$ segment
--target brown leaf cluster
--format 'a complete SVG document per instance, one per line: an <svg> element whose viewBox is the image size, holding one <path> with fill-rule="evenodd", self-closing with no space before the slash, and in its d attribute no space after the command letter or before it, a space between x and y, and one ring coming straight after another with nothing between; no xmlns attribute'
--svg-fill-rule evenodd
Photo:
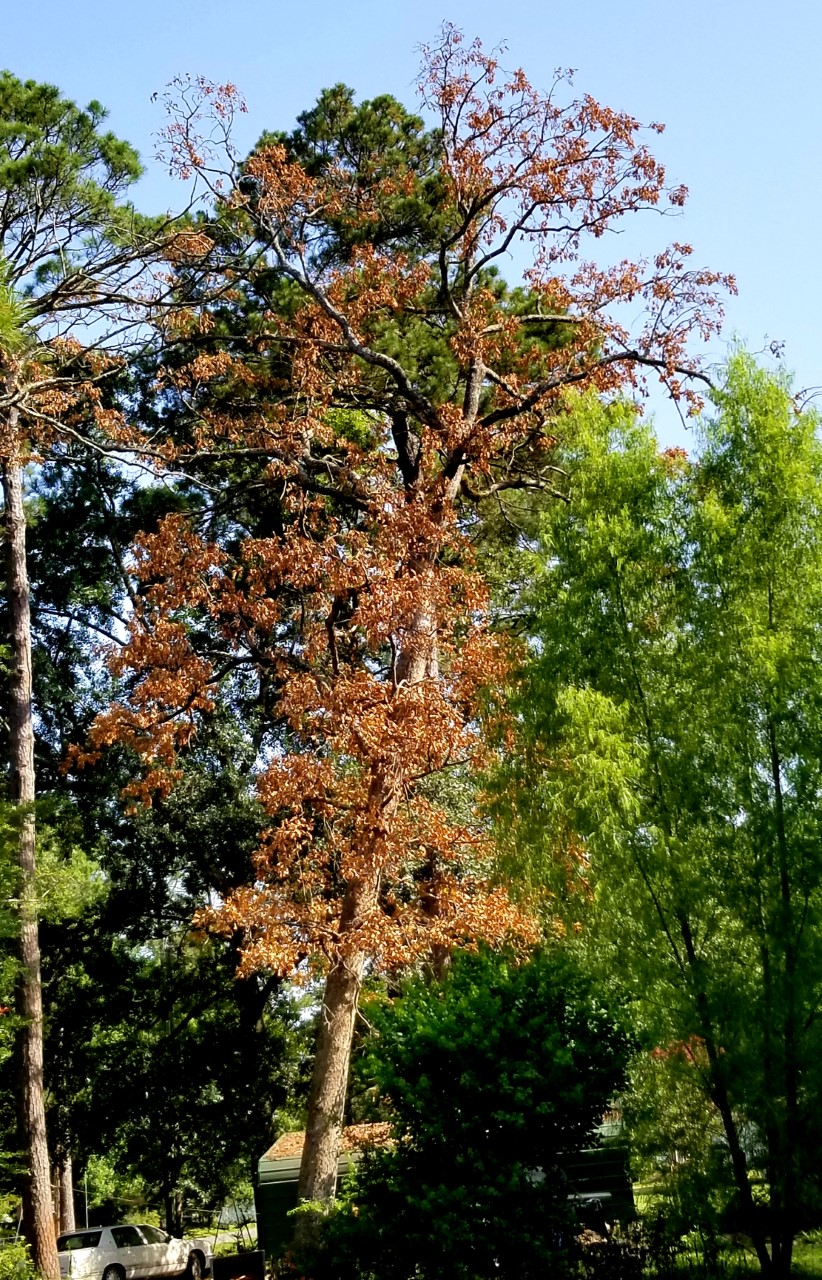
<svg viewBox="0 0 822 1280"><path fill-rule="evenodd" d="M269 821L252 883L202 918L213 928L247 931L245 964L290 973L359 956L391 968L438 948L533 935L533 927L489 879L492 857L479 824L457 824L426 790L427 780L449 768L470 771L483 749L479 710L484 688L503 694L509 671L507 651L491 630L487 594L463 534L465 503L515 487L546 488L571 386L608 394L639 386L652 369L675 395L693 399L689 342L715 333L731 277L691 266L691 246L675 244L652 259L599 267L583 251L633 211L681 206L685 188L669 186L637 120L584 96L568 100L564 73L545 94L448 26L425 54L420 90L441 131L436 244L387 249L368 240L387 199L415 192L412 173L364 184L341 162L309 174L281 144L263 147L244 167L255 187L234 190L220 205L234 237L246 234L265 267L293 291L285 309L271 298L246 346L205 342L187 365L164 371L158 384L173 389L188 409L198 458L259 460L258 483L277 493L280 528L271 536L238 536L230 549L211 543L176 515L135 547L134 568L142 586L127 645L111 662L131 690L92 729L90 754L123 741L147 763L142 795L172 782L175 758L216 699L224 657L254 669L276 692L274 716L281 733L260 771L258 791ZM220 189L214 152L239 104L235 89L182 84L167 133L172 168ZM518 244L532 249L523 297L513 303L490 272ZM178 310L171 329L181 336L208 339L214 326L206 306ZM182 266L211 254L210 237L176 237L167 255ZM336 429L335 412L359 413L372 442L367 448ZM450 373L439 377L411 349L424 330ZM206 620L212 649L193 640L190 619ZM329 253L331 222L350 248ZM230 297L243 264L226 265ZM643 314L639 332L623 318Z"/></svg>

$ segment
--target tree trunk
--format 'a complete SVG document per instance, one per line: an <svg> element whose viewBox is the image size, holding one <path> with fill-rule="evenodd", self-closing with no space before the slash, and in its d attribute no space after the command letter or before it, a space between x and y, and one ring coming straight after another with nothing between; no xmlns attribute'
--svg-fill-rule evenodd
<svg viewBox="0 0 822 1280"><path fill-rule="evenodd" d="M760 1223L748 1175L747 1159L741 1143L726 1082L723 1057L716 1039L707 995L701 981L701 968L690 924L686 916L679 914L679 923L693 984L693 992L698 1015L700 1033L708 1056L710 1096L720 1115L729 1149L734 1180L748 1229L763 1275L771 1277L774 1271L772 1255L768 1252L766 1235Z"/></svg>
<svg viewBox="0 0 822 1280"><path fill-rule="evenodd" d="M328 1203L334 1199L353 1038L361 983L367 958L366 953L350 941L379 897L381 881L381 843L396 813L399 799L398 782L390 783L383 764L373 775L369 798L369 810L372 816L371 876L350 884L342 909L338 948L326 980L307 1110L307 1122L298 1187L299 1200ZM407 642L398 655L394 674L395 690L438 678L436 611L433 604L433 566L430 561L414 566L421 582L431 584L422 588ZM298 1216L295 1239L298 1248L314 1240L319 1220L316 1213L306 1212ZM398 712L414 715L413 709ZM449 488L446 499L454 500Z"/></svg>
<svg viewBox="0 0 822 1280"><path fill-rule="evenodd" d="M12 410L7 426L8 455L3 465L3 482L8 570L7 594L9 607L12 659L9 700L9 728L12 801L19 807L19 976L17 986L17 1009L21 1022L17 1043L19 1074L18 1116L25 1161L23 1189L23 1223L35 1267L46 1280L60 1280L54 1229L45 1115L43 1076L43 1022L37 899L35 879L35 787L30 612L26 554L26 531L22 489L23 471L17 450L17 412Z"/></svg>
<svg viewBox="0 0 822 1280"><path fill-rule="evenodd" d="M328 974L323 998L308 1106L307 1128L299 1181L300 1199L315 1201L333 1200L336 1188L337 1166L347 1089L351 1048L356 1018L360 986L364 969L365 955L361 952L338 960Z"/></svg>
<svg viewBox="0 0 822 1280"><path fill-rule="evenodd" d="M182 1238L184 1225L183 1220L184 1213L183 1194L179 1188L174 1188L166 1191L165 1198L165 1228L168 1234L176 1238Z"/></svg>
<svg viewBox="0 0 822 1280"><path fill-rule="evenodd" d="M799 1208L803 1192L799 1175L798 1162L802 1141L800 1114L801 1071L799 1058L800 1018L797 1011L800 999L797 980L798 960L802 937L802 925L795 927L793 894L782 782L782 757L779 749L775 719L769 712L768 731L776 825L780 908L778 916L777 940L782 962L782 981L781 1002L783 1077L780 1091L784 1097L784 1120L773 1139L772 1152L777 1164L778 1212L772 1216L772 1253L775 1275L786 1277L790 1274L794 1239L800 1217ZM772 619L772 594L769 590L769 615Z"/></svg>
<svg viewBox="0 0 822 1280"><path fill-rule="evenodd" d="M343 945L327 976L320 1017L307 1110L307 1122L298 1186L299 1201L330 1203L334 1199L351 1057L359 994L366 958L362 950L346 950ZM376 872L372 884L356 884L349 889L343 909L341 927L342 938L357 928L369 902L375 900L379 889L379 876ZM310 1244L315 1237L320 1220L315 1212L307 1211L297 1217L295 1242L298 1247Z"/></svg>
<svg viewBox="0 0 822 1280"><path fill-rule="evenodd" d="M56 1170L57 1178L58 1212L58 1225L60 1233L74 1232L76 1225L73 1180L72 1158L69 1151L64 1151L59 1159Z"/></svg>

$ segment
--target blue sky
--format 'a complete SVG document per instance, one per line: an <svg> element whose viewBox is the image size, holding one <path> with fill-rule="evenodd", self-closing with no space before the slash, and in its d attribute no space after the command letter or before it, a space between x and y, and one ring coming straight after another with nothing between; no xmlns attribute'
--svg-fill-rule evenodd
<svg viewBox="0 0 822 1280"><path fill-rule="evenodd" d="M653 251L672 238L693 243L696 262L737 274L740 296L729 303L725 337L738 336L755 350L775 339L785 343L785 364L795 371L797 388L822 384L819 313L822 302L822 253L819 210L822 179L819 74L822 46L822 5L816 0L686 0L589 0L577 10L566 0L509 0L508 5L480 0L413 0L284 3L280 0L146 0L126 5L94 0L41 0L30 7L4 0L0 63L21 77L48 80L79 101L96 97L109 108L111 128L138 146L150 170L137 200L147 210L172 207L180 197L153 161L152 134L163 125L162 110L149 99L176 74L188 72L238 84L249 104L240 142L249 146L264 128L287 128L325 85L344 80L363 98L387 91L414 106L418 42L432 39L444 18L491 45L507 41L506 66L521 65L536 84L548 87L555 66L576 68L575 87L640 118L665 121L668 130L654 145L672 180L689 185L691 196L681 219L637 218L618 243L619 255ZM660 433L669 441L681 434L675 415L654 397ZM710 354L721 359L724 344L717 343Z"/></svg>

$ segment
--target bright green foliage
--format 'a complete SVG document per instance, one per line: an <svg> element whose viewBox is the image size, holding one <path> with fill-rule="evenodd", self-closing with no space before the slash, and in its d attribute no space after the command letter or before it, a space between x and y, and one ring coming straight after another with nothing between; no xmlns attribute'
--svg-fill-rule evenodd
<svg viewBox="0 0 822 1280"><path fill-rule="evenodd" d="M19 974L19 965L13 944L18 930L18 881L14 856L19 835L21 812L6 801L0 801L0 972L0 1122L0 1194L15 1184L19 1176L23 1158L14 1131L14 1100L16 1092L13 1073L14 1036L20 1025L20 1020L13 1010L15 983ZM59 831L41 825L37 883L39 909L43 919L55 924L77 917L101 896L103 886L98 867L80 848L62 848Z"/></svg>
<svg viewBox="0 0 822 1280"><path fill-rule="evenodd" d="M395 1003L365 1007L365 1015L378 1029L365 1073L379 1097L387 1097L397 1143L392 1149L379 1151L366 1160L349 1203L332 1225L332 1271L337 1275L347 1257L355 1273L392 1280L408 1277L440 1277L458 1280L512 1276L519 1280L563 1272L574 1227L562 1157L587 1146L611 1094L619 1087L626 1056L626 1038L576 969L560 956L541 953L525 964L503 956L482 953L460 955L442 984L413 982Z"/></svg>
<svg viewBox="0 0 822 1280"><path fill-rule="evenodd" d="M32 1263L28 1247L22 1240L16 1240L0 1247L0 1280L37 1280L37 1273Z"/></svg>
<svg viewBox="0 0 822 1280"><path fill-rule="evenodd" d="M684 1239L710 1265L716 1258L723 1232L740 1225L733 1212L735 1196L720 1117L704 1091L704 1047L679 1045L666 1050L637 1054L630 1065L628 1086L622 1100L624 1129L630 1144L638 1205L652 1242L680 1252Z"/></svg>
<svg viewBox="0 0 822 1280"><path fill-rule="evenodd" d="M140 1177L124 1171L120 1160L112 1155L92 1155L85 1163L82 1186L76 1190L84 1199L87 1193L89 1220L90 1224L119 1221L145 1222L160 1225L159 1217L156 1212L146 1207L150 1192Z"/></svg>
<svg viewBox="0 0 822 1280"><path fill-rule="evenodd" d="M570 918L585 920L585 941L600 964L617 971L631 987L658 1045L700 1044L703 1052L702 1085L721 1120L747 1225L756 1232L745 1163L759 1167L769 1182L774 1268L789 1266L792 1234L813 1210L818 1190L818 1098L822 1084L822 1034L816 1014L822 994L822 760L822 457L814 414L797 414L786 386L740 354L732 358L696 463L678 449L659 454L651 432L625 408L582 404L566 461L572 474L570 507L546 511L539 550L529 558L535 581L528 603L534 645L519 709L520 751L509 761L504 782L517 794L511 841L531 878L551 885ZM764 1268L770 1266L761 1229L756 1240Z"/></svg>
<svg viewBox="0 0 822 1280"><path fill-rule="evenodd" d="M15 1130L14 1104L17 1091L15 1063L13 1059L14 1037L20 1026L19 1016L13 1011L15 983L19 975L19 965L13 944L18 930L18 887L14 855L19 834L20 813L7 802L0 802L0 957L0 1194L17 1185L24 1158ZM41 822L38 841L37 897L41 921L49 928L58 930L70 927L101 900L107 890L99 867L81 848L70 845L70 832Z"/></svg>
<svg viewBox="0 0 822 1280"><path fill-rule="evenodd" d="M16 353L25 346L25 323L28 316L28 307L15 291L12 270L4 258L0 255L0 353L6 355Z"/></svg>
<svg viewBox="0 0 822 1280"><path fill-rule="evenodd" d="M107 885L98 864L80 847L62 848L53 838L53 833L41 831L37 872L37 881L40 918L44 921L63 921L79 918L106 895Z"/></svg>

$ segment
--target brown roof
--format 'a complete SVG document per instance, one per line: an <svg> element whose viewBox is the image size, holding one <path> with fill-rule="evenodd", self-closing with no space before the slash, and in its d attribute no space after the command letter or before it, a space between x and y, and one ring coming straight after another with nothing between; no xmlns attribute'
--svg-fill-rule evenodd
<svg viewBox="0 0 822 1280"><path fill-rule="evenodd" d="M351 1125L345 1128L342 1133L341 1152L357 1151L369 1146L384 1146L391 1140L391 1126L387 1122ZM283 1133L265 1154L262 1159L273 1161L289 1158L293 1159L301 1156L305 1138L305 1131Z"/></svg>

